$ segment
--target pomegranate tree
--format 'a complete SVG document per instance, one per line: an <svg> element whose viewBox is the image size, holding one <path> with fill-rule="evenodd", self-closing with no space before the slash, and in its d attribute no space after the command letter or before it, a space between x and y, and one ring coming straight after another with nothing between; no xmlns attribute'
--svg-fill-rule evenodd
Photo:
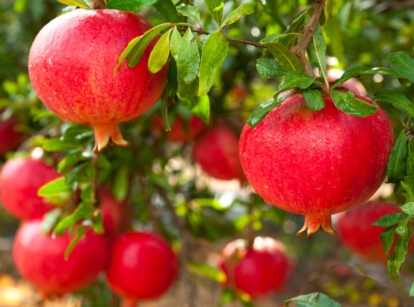
<svg viewBox="0 0 414 307"><path fill-rule="evenodd" d="M340 214L337 223L337 227L339 236L344 245L348 247L351 251L365 259L366 261L387 263L386 253L380 239L380 235L384 228L385 227L371 225L383 216L394 213L404 213L398 206L390 203L378 201L374 201L358 206ZM412 239L409 249L412 250L414 246ZM389 252L392 253L393 249Z"/></svg>
<svg viewBox="0 0 414 307"><path fill-rule="evenodd" d="M238 149L239 151L238 137L235 132L224 123L218 123L205 131L196 141L194 145L193 154L194 159L209 176L223 180L239 179L240 181L244 181L245 179L239 158Z"/></svg>
<svg viewBox="0 0 414 307"><path fill-rule="evenodd" d="M256 237L252 248L247 248L244 240L236 240L229 243L224 248L220 261L220 265L227 277L226 286L233 287L254 297L265 296L273 292L282 290L286 284L291 270L291 262L287 254L284 244L270 237Z"/></svg>
<svg viewBox="0 0 414 307"><path fill-rule="evenodd" d="M161 238L155 234L143 232L128 232L117 237L113 242L110 254L109 264L106 272L107 280L111 289L116 293L125 298L129 305L127 306L134 306L138 301L143 300L154 299L166 292L176 278L178 267L177 257L169 245Z"/></svg>
<svg viewBox="0 0 414 307"><path fill-rule="evenodd" d="M131 68L124 62L116 69L118 58L131 40L149 30L152 26L142 17L134 13L103 9L91 10L78 9L71 12L63 14L50 22L39 32L31 48L29 58L29 75L34 89L44 104L61 118L68 121L93 126L95 130L95 151L101 151L111 142L117 145L124 146L128 145L121 135L118 124L132 119L147 111L160 97L166 85L166 67L156 74L151 74L148 69L148 59L155 42L150 43L137 66Z"/></svg>
<svg viewBox="0 0 414 307"><path fill-rule="evenodd" d="M0 120L0 155L4 155L6 152L11 151L17 148L21 143L23 139L23 133L15 129L19 122L16 117L11 117L6 120Z"/></svg>
<svg viewBox="0 0 414 307"><path fill-rule="evenodd" d="M100 271L104 269L107 259L107 244L106 239L102 236L97 234L92 231L88 231L83 238L79 241L70 254L66 261L64 255L70 241L69 234L53 238L42 233L41 228L41 220L37 220L27 221L21 225L16 235L13 246L13 258L18 270L22 276L35 285L44 296L48 296L56 294L61 294L78 290L84 288L95 280Z"/></svg>
<svg viewBox="0 0 414 307"><path fill-rule="evenodd" d="M195 116L191 116L189 120L187 120L180 116L177 116L174 120L171 126L171 130L167 132L167 140L170 142L187 142L194 139L196 135L200 133L205 126L203 122L200 118ZM151 120L151 127L154 132L155 136L160 136L164 130L163 120L161 116L154 116Z"/></svg>
<svg viewBox="0 0 414 307"><path fill-rule="evenodd" d="M391 123L384 111L379 107L375 114L362 118L348 115L337 108L328 94L324 98L325 108L316 112L309 110L302 94L298 93L289 97L278 107L273 109L254 129L246 124L240 137L240 157L245 175L255 190L266 202L287 211L305 215L305 223L298 236L307 230L309 237L320 228L335 236L335 232L331 226L331 215L348 209L364 202L374 193L384 180L387 161L393 144L393 133ZM374 104L369 98L355 94L355 98ZM341 91L348 91L343 87Z"/></svg>
<svg viewBox="0 0 414 307"><path fill-rule="evenodd" d="M38 189L45 184L61 176L56 172L54 168L48 165L39 159L27 158L15 158L9 160L4 164L0 174L0 199L5 209L11 214L21 219L32 219L42 217L45 213L54 208L52 204L48 203L46 199L38 196Z"/></svg>

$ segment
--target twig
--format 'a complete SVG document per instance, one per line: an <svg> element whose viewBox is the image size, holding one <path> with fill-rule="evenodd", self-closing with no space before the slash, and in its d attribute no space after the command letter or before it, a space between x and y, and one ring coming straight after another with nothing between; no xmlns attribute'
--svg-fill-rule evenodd
<svg viewBox="0 0 414 307"><path fill-rule="evenodd" d="M325 0L316 0L315 8L308 25L304 28L303 35L301 39L297 45L293 46L290 50L292 52L298 57L299 61L304 68L306 73L311 76L314 76L313 71L311 65L306 57L305 53L308 46L314 34L322 12L325 4Z"/></svg>
<svg viewBox="0 0 414 307"><path fill-rule="evenodd" d="M107 1L105 0L92 0L91 3L91 8L94 9L102 9L106 7L107 3Z"/></svg>

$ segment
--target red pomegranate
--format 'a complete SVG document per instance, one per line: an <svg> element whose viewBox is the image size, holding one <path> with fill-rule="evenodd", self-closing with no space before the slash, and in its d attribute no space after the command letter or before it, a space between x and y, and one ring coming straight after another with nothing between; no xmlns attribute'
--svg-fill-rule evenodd
<svg viewBox="0 0 414 307"><path fill-rule="evenodd" d="M102 212L103 220L103 225L105 232L105 237L110 239L116 236L121 233L123 227L124 217L125 212L126 214L126 209L124 205L116 200L109 191L109 188L99 188L97 194L99 202L99 208Z"/></svg>
<svg viewBox="0 0 414 307"><path fill-rule="evenodd" d="M233 287L254 297L270 295L272 292L282 290L286 284L291 271L291 262L287 254L284 244L270 237L256 237L252 248L246 248L245 240L236 240L229 243L224 247L220 262L220 267L226 273L227 279L225 285Z"/></svg>
<svg viewBox="0 0 414 307"><path fill-rule="evenodd" d="M178 267L178 263L177 258L169 245L161 238L155 234L143 232L129 232L121 235L113 241L110 257L109 265L106 272L108 284L113 291L126 299L132 307L138 301L143 300L154 299L166 292L176 278Z"/></svg>
<svg viewBox="0 0 414 307"><path fill-rule="evenodd" d="M335 236L335 232L331 226L331 215L348 209L364 202L373 194L384 180L387 161L393 144L393 133L391 123L384 111L380 107L374 115L363 118L348 115L336 108L330 96L324 96L325 108L316 112L310 110L306 105L303 95L299 93L288 98L278 107L272 110L254 129L246 124L240 137L240 159L247 179L258 194L268 203L287 211L305 215L304 227L298 232L298 236L307 230L309 237L320 228ZM374 104L371 100L355 93L356 98Z"/></svg>
<svg viewBox="0 0 414 307"><path fill-rule="evenodd" d="M177 116L174 120L171 126L171 130L167 132L167 140L170 142L187 142L194 139L196 135L200 133L205 126L202 120L195 116L191 116L189 120L187 120L180 116ZM154 116L151 120L151 127L155 135L159 137L163 133L164 129L164 125L163 120L161 116Z"/></svg>
<svg viewBox="0 0 414 307"><path fill-rule="evenodd" d="M9 160L4 164L0 174L0 199L5 209L11 214L23 220L38 218L42 217L45 213L54 208L52 204L48 203L45 199L37 195L39 187L61 176L52 167L46 164L41 159L23 158L15 158Z"/></svg>
<svg viewBox="0 0 414 307"><path fill-rule="evenodd" d="M361 82L354 78L351 78L342 84L341 86L347 88L355 93L358 93L362 95L366 95L368 93L367 92L364 86ZM344 72L344 71L337 69L331 69L329 70L328 71L328 81L332 83L336 81L341 77Z"/></svg>
<svg viewBox="0 0 414 307"><path fill-rule="evenodd" d="M11 117L6 120L0 120L0 155L4 155L5 153L13 150L17 148L21 144L23 140L23 136L24 136L22 132L16 130L16 127L19 122L16 117Z"/></svg>
<svg viewBox="0 0 414 307"><path fill-rule="evenodd" d="M239 158L238 150L239 150L238 136L225 123L218 123L205 131L195 142L193 150L193 155L194 159L208 175L217 179L225 180L238 179L243 182L245 179Z"/></svg>
<svg viewBox="0 0 414 307"><path fill-rule="evenodd" d="M41 219L36 220L26 221L21 225L16 235L13 246L13 258L18 270L22 276L35 285L43 295L47 296L57 294L61 294L78 290L85 287L94 281L100 272L106 265L108 249L106 239L102 236L97 234L92 231L88 231L82 239L77 244L66 261L64 258L64 253L70 242L70 238L68 234L54 238L44 235L41 231Z"/></svg>
<svg viewBox="0 0 414 307"><path fill-rule="evenodd" d="M351 251L365 259L366 261L387 263L387 259L385 251L380 239L380 234L385 228L371 225L383 216L394 213L403 213L399 207L393 204L379 201L374 201L358 206L340 214L337 221L337 227L339 236L344 245L348 247ZM409 246L410 252L414 247L414 238Z"/></svg>
<svg viewBox="0 0 414 307"><path fill-rule="evenodd" d="M95 151L102 151L111 140L115 145L125 146L129 145L121 135L118 124L132 119L147 111L160 97L166 85L166 67L156 74L151 74L148 69L148 58L155 43L155 39L145 51L138 65L130 69L125 61L117 70L118 58L131 40L141 35L152 27L143 17L134 13L103 9L91 10L78 9L62 15L53 20L39 32L31 48L29 58L29 75L35 91L46 106L64 120L94 127L96 140Z"/></svg>

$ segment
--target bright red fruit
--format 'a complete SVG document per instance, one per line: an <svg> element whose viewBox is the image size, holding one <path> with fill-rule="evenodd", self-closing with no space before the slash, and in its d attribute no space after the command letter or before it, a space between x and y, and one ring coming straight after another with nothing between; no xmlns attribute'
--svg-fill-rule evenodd
<svg viewBox="0 0 414 307"><path fill-rule="evenodd" d="M220 266L226 274L227 278L225 285L233 287L254 297L265 296L273 292L282 290L286 284L291 271L291 262L287 254L284 244L270 237L256 237L252 248L246 248L244 240L236 240L228 243L224 249L220 262Z"/></svg>
<svg viewBox="0 0 414 307"><path fill-rule="evenodd" d="M171 130L167 132L167 140L170 142L187 142L195 138L195 136L199 134L205 126L205 125L201 119L195 116L191 116L189 120L187 120L180 116L177 116L171 125ZM164 125L163 120L161 116L154 116L151 120L151 127L155 135L160 136L164 131Z"/></svg>
<svg viewBox="0 0 414 307"><path fill-rule="evenodd" d="M97 234L92 231L88 231L82 239L77 244L66 261L64 258L64 253L70 242L70 238L68 234L52 238L41 233L41 219L24 222L21 226L16 235L13 246L13 259L21 275L36 286L42 294L46 296L56 294L61 294L78 290L85 287L94 281L100 272L106 265L108 249L106 239L102 236Z"/></svg>
<svg viewBox="0 0 414 307"><path fill-rule="evenodd" d="M118 124L132 119L147 111L160 97L166 85L166 67L156 74L151 74L148 69L148 58L155 43L155 39L145 51L138 65L130 69L124 61L117 70L118 58L131 40L141 35L152 27L143 17L134 13L115 10L90 10L78 9L62 15L53 20L39 32L31 48L29 58L29 75L35 91L46 106L64 120L94 126L96 143L95 151L102 151L110 141L121 146L129 145L121 135Z"/></svg>
<svg viewBox="0 0 414 307"><path fill-rule="evenodd" d="M45 184L61 176L56 172L54 168L46 164L41 159L23 158L15 158L9 160L4 164L0 174L0 195L1 201L5 209L11 214L21 219L32 219L42 217L45 213L54 208L52 204L48 203L45 199L37 195L38 189Z"/></svg>
<svg viewBox="0 0 414 307"><path fill-rule="evenodd" d="M121 235L113 241L112 246L109 265L106 272L109 285L113 291L131 302L142 300L154 299L166 292L176 278L178 267L178 263L177 258L170 246L161 238L155 234L143 232L129 232Z"/></svg>
<svg viewBox="0 0 414 307"><path fill-rule="evenodd" d="M5 120L0 120L0 155L4 155L6 152L11 151L15 149L22 143L23 137L23 133L16 130L16 125L18 124L18 120L14 117L10 117L9 119Z"/></svg>
<svg viewBox="0 0 414 307"><path fill-rule="evenodd" d="M193 155L195 162L197 162L206 173L212 177L223 180L239 179L240 181L244 181L245 179L239 158L239 139L235 132L229 128L225 123L218 123L205 131L195 142L193 150Z"/></svg>
<svg viewBox="0 0 414 307"><path fill-rule="evenodd" d="M380 239L380 233L386 228L371 225L383 216L394 213L403 213L403 211L396 205L384 202L376 201L361 205L339 215L337 222L337 227L339 236L344 245L348 247L352 251L366 260L370 262L378 262L387 263L385 251ZM414 248L413 239L412 242L409 246L411 251Z"/></svg>
<svg viewBox="0 0 414 307"><path fill-rule="evenodd" d="M116 200L111 194L107 188L99 188L97 194L99 201L99 208L102 212L103 220L103 226L105 231L104 236L110 239L118 235L121 231L123 227L124 220L124 216L126 212L126 209L124 205Z"/></svg>
<svg viewBox="0 0 414 307"><path fill-rule="evenodd" d="M334 236L335 232L331 226L331 215L348 209L364 202L374 193L384 180L387 161L393 144L393 133L391 123L384 111L378 107L376 114L363 118L348 115L336 108L330 96L324 96L325 108L316 112L310 110L306 105L303 95L299 93L288 98L278 107L272 110L254 129L246 124L240 137L240 157L244 172L251 185L266 202L287 211L305 215L304 227L298 232L298 236L308 230L308 237L321 228ZM371 100L355 93L356 98L374 104Z"/></svg>

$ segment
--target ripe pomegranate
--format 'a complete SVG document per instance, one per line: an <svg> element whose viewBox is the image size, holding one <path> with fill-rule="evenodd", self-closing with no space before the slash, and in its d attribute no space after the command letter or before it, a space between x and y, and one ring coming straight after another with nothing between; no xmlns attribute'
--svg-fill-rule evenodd
<svg viewBox="0 0 414 307"><path fill-rule="evenodd" d="M155 234L143 232L128 232L119 236L113 241L110 256L110 261L106 272L108 284L113 291L126 299L132 307L137 301L142 300L154 299L166 292L176 278L178 267L177 258L169 245L161 238Z"/></svg>
<svg viewBox="0 0 414 307"><path fill-rule="evenodd" d="M126 210L125 206L121 203L116 200L110 193L108 188L99 188L97 192L97 196L99 201L99 208L102 212L103 220L103 225L105 232L105 237L110 239L116 236L121 233L123 227L124 217Z"/></svg>
<svg viewBox="0 0 414 307"><path fill-rule="evenodd" d="M354 78L351 78L342 84L341 86L347 88L355 93L358 93L362 95L367 95L367 92L364 86L361 82ZM332 83L336 81L341 77L344 72L344 71L337 69L329 69L328 72L328 81Z"/></svg>
<svg viewBox="0 0 414 307"><path fill-rule="evenodd" d="M167 132L167 140L170 142L187 142L195 138L195 136L201 132L205 125L201 119L195 116L191 116L190 120L187 120L180 116L177 116L174 120L171 126L171 130ZM159 137L163 133L164 129L164 125L163 120L161 116L154 116L151 120L151 127L155 135Z"/></svg>
<svg viewBox="0 0 414 307"><path fill-rule="evenodd" d="M134 13L107 9L88 10L78 9L59 16L44 27L38 34L31 48L29 58L29 75L35 91L46 106L64 120L94 127L96 140L95 151L102 151L111 140L115 145L125 146L129 145L121 135L118 124L132 119L140 115L152 107L162 94L166 84L166 67L156 74L151 74L148 69L148 58L156 40L151 43L145 51L138 65L130 69L125 62L116 70L118 58L131 40L149 30L152 26L142 17Z"/></svg>
<svg viewBox="0 0 414 307"><path fill-rule="evenodd" d="M265 296L273 292L282 290L286 284L291 270L291 262L287 254L284 244L270 237L256 237L252 248L247 248L244 240L236 240L227 244L224 249L219 263L220 267L225 273L227 277L226 286L230 286L248 294L253 297Z"/></svg>
<svg viewBox="0 0 414 307"><path fill-rule="evenodd" d="M17 118L13 116L6 120L0 120L0 155L4 155L5 153L13 150L17 148L22 142L24 136L22 132L16 130L16 127L19 122Z"/></svg>
<svg viewBox="0 0 414 307"><path fill-rule="evenodd" d="M67 260L64 259L64 253L69 244L70 240L69 234L53 238L45 235L41 231L41 219L26 221L20 227L16 235L13 246L13 258L18 270L22 276L35 285L43 295L47 296L57 294L61 294L78 290L85 287L94 281L100 272L106 265L108 249L106 239L102 236L90 231L80 240L72 251Z"/></svg>
<svg viewBox="0 0 414 307"><path fill-rule="evenodd" d="M223 180L239 179L240 181L244 181L245 179L238 155L239 145L238 137L225 123L218 123L205 131L195 142L193 150L193 155L195 162L197 162L206 173L212 177Z"/></svg>
<svg viewBox="0 0 414 307"><path fill-rule="evenodd" d="M340 214L337 221L337 227L339 236L344 245L348 247L351 251L365 259L366 261L387 263L387 259L386 254L380 239L380 234L385 228L371 225L378 220L382 216L394 213L403 213L401 209L396 205L385 202L375 201L358 206ZM410 252L414 247L414 239L409 246Z"/></svg>
<svg viewBox="0 0 414 307"><path fill-rule="evenodd" d="M254 129L246 124L240 137L240 159L247 179L259 195L268 203L287 211L305 215L304 227L298 232L299 236L307 230L309 237L321 228L332 235L336 235L331 225L331 215L348 209L364 202L373 194L384 180L387 161L393 144L393 133L390 120L381 108L373 115L363 118L348 115L336 108L330 96L324 96L325 108L316 112L311 111L306 105L303 95L299 93L289 97L278 107L272 110ZM356 94L356 98L374 104L369 98ZM342 91L349 91L343 87Z"/></svg>
<svg viewBox="0 0 414 307"><path fill-rule="evenodd" d="M48 203L45 199L37 195L38 189L45 184L61 176L56 172L54 168L46 164L41 159L25 158L15 158L9 160L4 164L0 174L0 199L5 209L11 214L23 220L38 218L42 217L45 213L54 208L52 204Z"/></svg>

